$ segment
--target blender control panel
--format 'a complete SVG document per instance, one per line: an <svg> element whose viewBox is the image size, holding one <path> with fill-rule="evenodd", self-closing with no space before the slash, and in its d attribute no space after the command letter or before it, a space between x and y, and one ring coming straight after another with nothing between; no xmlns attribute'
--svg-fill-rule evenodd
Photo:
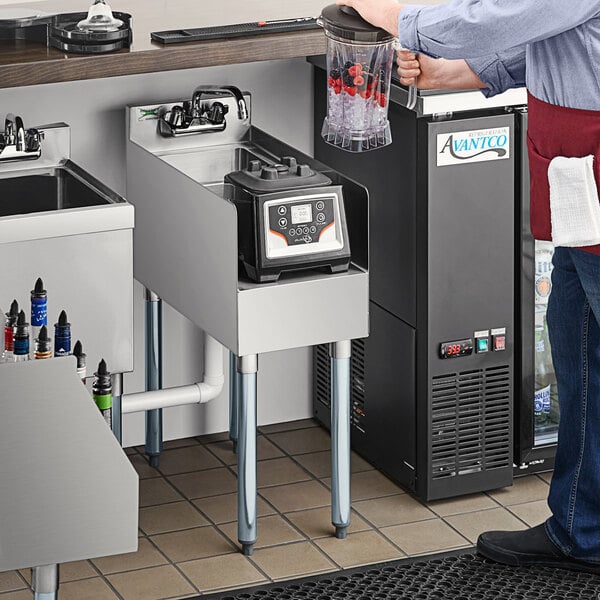
<svg viewBox="0 0 600 600"><path fill-rule="evenodd" d="M337 194L319 194L319 195L277 199L266 202L264 207L265 215L265 230L267 234L267 258L277 258L287 256L295 256L331 250L338 250L343 247L341 228L337 226L337 218L339 214L339 199Z"/></svg>

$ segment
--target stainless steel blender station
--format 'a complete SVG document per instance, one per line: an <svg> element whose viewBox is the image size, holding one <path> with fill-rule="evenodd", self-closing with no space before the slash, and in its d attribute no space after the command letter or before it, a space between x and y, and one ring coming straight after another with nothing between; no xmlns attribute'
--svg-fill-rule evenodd
<svg viewBox="0 0 600 600"><path fill-rule="evenodd" d="M345 537L350 517L350 339L368 336L368 197L366 189L251 125L251 96L232 86L200 86L187 99L160 105L145 104L128 108L127 181L128 197L136 207L134 275L150 291L147 299L166 302L231 351L230 436L238 448L238 539L245 554L251 554L257 537L256 510L256 451L258 354L330 342L331 364L332 458L332 520L337 538ZM136 394L135 408L150 410L147 442L158 456L160 445L160 415L153 411L167 405L153 400L156 394ZM157 342L150 365L160 365L160 329L152 328L148 338ZM174 398L173 404L203 401L192 385L186 397ZM158 308L150 307L148 324L158 324Z"/></svg>

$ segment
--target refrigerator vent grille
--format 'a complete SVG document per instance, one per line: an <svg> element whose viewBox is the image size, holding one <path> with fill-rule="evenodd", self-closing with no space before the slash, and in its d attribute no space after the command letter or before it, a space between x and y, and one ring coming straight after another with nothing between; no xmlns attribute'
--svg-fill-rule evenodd
<svg viewBox="0 0 600 600"><path fill-rule="evenodd" d="M351 351L351 424L364 433L365 404L365 339L352 340ZM331 369L328 345L322 344L315 347L315 375L316 399L326 407L330 408L330 393Z"/></svg>
<svg viewBox="0 0 600 600"><path fill-rule="evenodd" d="M316 388L316 396L317 400L327 407L330 408L330 390L331 372L328 345L322 344L315 347L315 361L314 361Z"/></svg>
<svg viewBox="0 0 600 600"><path fill-rule="evenodd" d="M431 437L432 479L439 479L511 466L511 376L510 367L506 365L433 377L431 393L432 402Z"/></svg>

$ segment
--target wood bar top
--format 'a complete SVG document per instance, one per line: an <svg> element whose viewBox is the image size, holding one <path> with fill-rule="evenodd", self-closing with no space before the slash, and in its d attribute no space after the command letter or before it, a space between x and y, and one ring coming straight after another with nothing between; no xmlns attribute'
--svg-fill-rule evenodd
<svg viewBox="0 0 600 600"><path fill-rule="evenodd" d="M84 56L65 53L33 42L17 41L0 41L0 88L4 88L164 71L316 55L325 53L325 36L321 30L273 34L200 42L164 45L152 41L149 34L154 31L212 26L256 21L318 16L327 0L114 0L110 3L113 10L132 14L133 44L131 48L105 54ZM5 8L26 9L52 14L87 11L92 0L47 0L29 3L8 3L0 1L0 16Z"/></svg>

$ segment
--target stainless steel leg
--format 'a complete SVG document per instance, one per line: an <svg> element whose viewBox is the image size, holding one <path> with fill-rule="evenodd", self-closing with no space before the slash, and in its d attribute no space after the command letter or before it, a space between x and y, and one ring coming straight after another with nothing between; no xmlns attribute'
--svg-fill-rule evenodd
<svg viewBox="0 0 600 600"><path fill-rule="evenodd" d="M32 573L31 588L34 593L34 600L55 600L58 598L59 576L58 564L51 564L32 568Z"/></svg>
<svg viewBox="0 0 600 600"><path fill-rule="evenodd" d="M238 358L237 370L239 374L239 404L238 427L238 539L245 555L251 555L257 538L256 503L257 490L256 471L257 383L258 359L257 355L249 355Z"/></svg>
<svg viewBox="0 0 600 600"><path fill-rule="evenodd" d="M121 446L122 444L122 405L123 383L123 373L116 373L112 375L113 402L112 413L112 431Z"/></svg>
<svg viewBox="0 0 600 600"><path fill-rule="evenodd" d="M350 523L350 368L351 342L348 340L334 343L330 345L331 366L331 419L332 497L332 523L335 527L336 537L342 539L346 537L347 529Z"/></svg>
<svg viewBox="0 0 600 600"><path fill-rule="evenodd" d="M153 292L146 289L146 390L153 390L162 389L162 300ZM160 455L162 451L162 409L155 409L146 412L146 440L145 451L152 467L158 467L160 462Z"/></svg>
<svg viewBox="0 0 600 600"><path fill-rule="evenodd" d="M233 444L233 451L237 452L238 434L238 426L239 384L239 378L237 370L237 356L232 352L230 352L229 391L229 437Z"/></svg>

